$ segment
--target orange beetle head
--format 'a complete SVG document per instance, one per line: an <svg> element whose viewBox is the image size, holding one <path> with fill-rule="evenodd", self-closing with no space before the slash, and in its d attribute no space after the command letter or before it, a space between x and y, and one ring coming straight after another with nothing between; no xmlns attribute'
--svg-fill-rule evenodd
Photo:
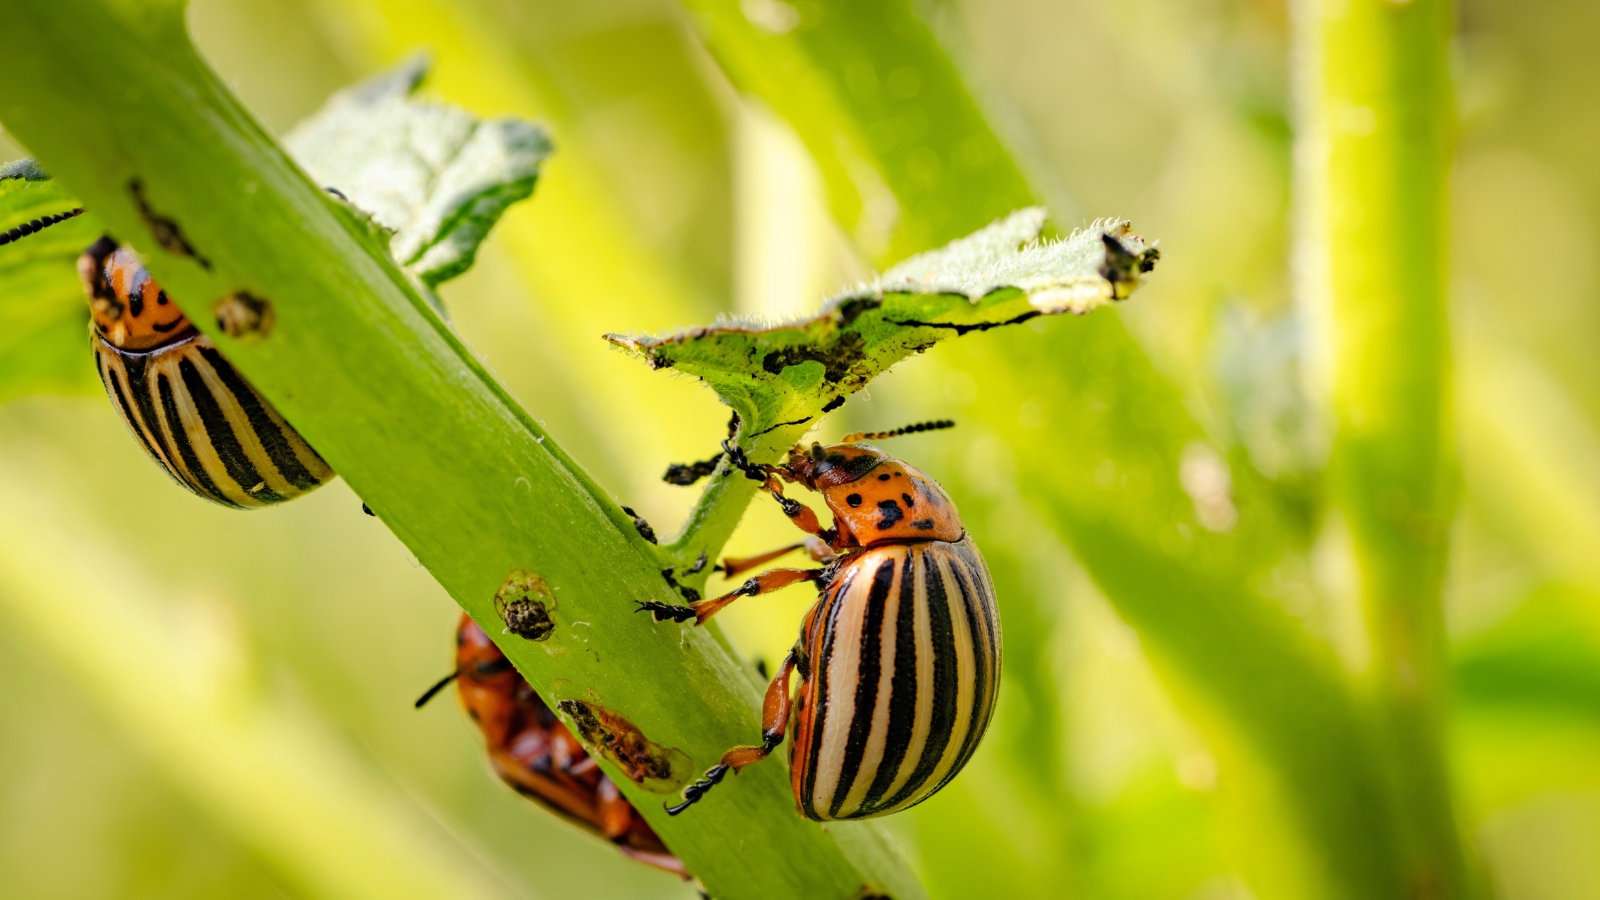
<svg viewBox="0 0 1600 900"><path fill-rule="evenodd" d="M785 468L799 481L814 490L822 491L854 482L864 477L876 467L892 459L889 455L867 445L842 444L825 447L818 443L814 443L808 448L798 445L791 449Z"/></svg>
<svg viewBox="0 0 1600 900"><path fill-rule="evenodd" d="M102 237L87 249L78 261L79 274L89 297L94 330L110 344L120 349L137 351L153 349L190 334L194 330L183 313L153 279L133 250L119 246L110 237Z"/></svg>

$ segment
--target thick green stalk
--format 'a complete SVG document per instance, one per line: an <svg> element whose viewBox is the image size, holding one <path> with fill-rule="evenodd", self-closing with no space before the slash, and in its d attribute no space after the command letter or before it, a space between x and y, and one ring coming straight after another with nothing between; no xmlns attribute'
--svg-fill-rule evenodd
<svg viewBox="0 0 1600 900"><path fill-rule="evenodd" d="M1455 490L1449 400L1445 200L1453 123L1448 72L1452 6L1447 0L1302 0L1297 27L1301 128L1299 183L1303 205L1302 291L1322 320L1324 377L1335 425L1330 477L1333 500L1349 531L1373 648L1369 680L1379 717L1395 802L1403 809L1400 850L1410 894L1450 897L1465 895L1467 882L1442 745L1446 675L1441 590Z"/></svg>
<svg viewBox="0 0 1600 900"><path fill-rule="evenodd" d="M234 362L308 438L461 605L502 642L508 655L547 699L592 703L621 714L656 744L674 776L691 776L758 732L759 685L753 672L710 633L657 625L633 612L633 600L672 599L655 561L626 518L505 393L403 277L364 220L304 177L196 55L184 32L180 4L82 0L39 3L0 1L0 50L14 76L0 99L0 118L122 238L140 248L151 270ZM637 785L609 761L607 771L716 897L852 897L870 883L903 898L921 891L869 826L820 828L795 816L782 764L753 766L683 818L664 815L665 794ZM554 589L556 632L539 645L504 635L492 598L515 569L538 573ZM277 316L272 331L235 341L217 332L208 311L214 302L242 289L270 303Z"/></svg>
<svg viewBox="0 0 1600 900"><path fill-rule="evenodd" d="M739 0L685 0L697 12L710 49L738 87L760 98L790 122L817 162L826 182L831 211L844 229L880 267L974 231L1007 212L1038 203L1016 163L966 93L959 73L906 1L769 4L762 9L797 9L791 20L747 16Z"/></svg>

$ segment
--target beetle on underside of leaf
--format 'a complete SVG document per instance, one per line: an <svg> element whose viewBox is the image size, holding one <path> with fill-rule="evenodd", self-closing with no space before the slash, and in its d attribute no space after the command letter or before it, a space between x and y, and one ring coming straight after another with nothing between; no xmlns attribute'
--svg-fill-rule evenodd
<svg viewBox="0 0 1600 900"><path fill-rule="evenodd" d="M879 433L850 435L837 445L794 446L783 465L752 465L734 443L722 445L733 466L760 485L808 537L802 542L751 558L724 561L722 571L729 577L803 548L823 567L773 569L754 576L729 593L683 606L640 601L657 619L702 624L734 600L810 580L820 597L804 618L799 639L765 692L761 744L733 748L683 792L683 802L668 811L676 815L700 800L729 773L765 759L788 735L792 791L801 815L819 821L876 817L897 812L925 800L951 780L971 757L988 725L997 698L1002 648L998 610L988 569L945 490L922 472L862 442L952 425L941 421ZM820 493L833 517L832 527L823 527L812 509L784 495L780 479ZM800 681L791 700L790 679L796 672Z"/></svg>

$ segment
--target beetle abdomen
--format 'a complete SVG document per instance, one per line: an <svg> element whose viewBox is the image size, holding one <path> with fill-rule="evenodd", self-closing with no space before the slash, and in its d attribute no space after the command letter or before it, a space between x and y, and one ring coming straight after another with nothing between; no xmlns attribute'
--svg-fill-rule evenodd
<svg viewBox="0 0 1600 900"><path fill-rule="evenodd" d="M128 427L153 459L179 483L204 498L235 508L253 508L292 499L334 478L333 471L283 418L221 355L204 335L197 334L144 352L119 349L97 334L92 337L98 372L112 402Z"/></svg>
<svg viewBox="0 0 1600 900"><path fill-rule="evenodd" d="M874 547L851 560L825 592L802 637L808 667L799 689L790 754L793 789L803 815L816 820L866 818L896 812L924 800L956 775L975 750L989 722L997 696L1001 656L1000 623L988 570L969 536L957 542L932 541Z"/></svg>

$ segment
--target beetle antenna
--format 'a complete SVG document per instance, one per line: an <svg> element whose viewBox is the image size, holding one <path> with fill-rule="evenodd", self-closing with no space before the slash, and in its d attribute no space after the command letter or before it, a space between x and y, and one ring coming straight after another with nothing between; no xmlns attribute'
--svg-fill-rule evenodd
<svg viewBox="0 0 1600 900"><path fill-rule="evenodd" d="M414 707L419 709L427 703L436 695L452 682L460 676L460 670L456 670L446 676L431 687L415 702Z"/></svg>
<svg viewBox="0 0 1600 900"><path fill-rule="evenodd" d="M913 424L892 430L879 432L859 432L847 435L841 439L841 443L853 443L863 440L878 440L908 434L952 428L956 423L952 420L936 420L927 422Z"/></svg>
<svg viewBox="0 0 1600 900"><path fill-rule="evenodd" d="M84 212L84 208L79 207L59 213L47 215L22 223L6 231L0 231L0 245L8 244L58 223L79 216Z"/></svg>

